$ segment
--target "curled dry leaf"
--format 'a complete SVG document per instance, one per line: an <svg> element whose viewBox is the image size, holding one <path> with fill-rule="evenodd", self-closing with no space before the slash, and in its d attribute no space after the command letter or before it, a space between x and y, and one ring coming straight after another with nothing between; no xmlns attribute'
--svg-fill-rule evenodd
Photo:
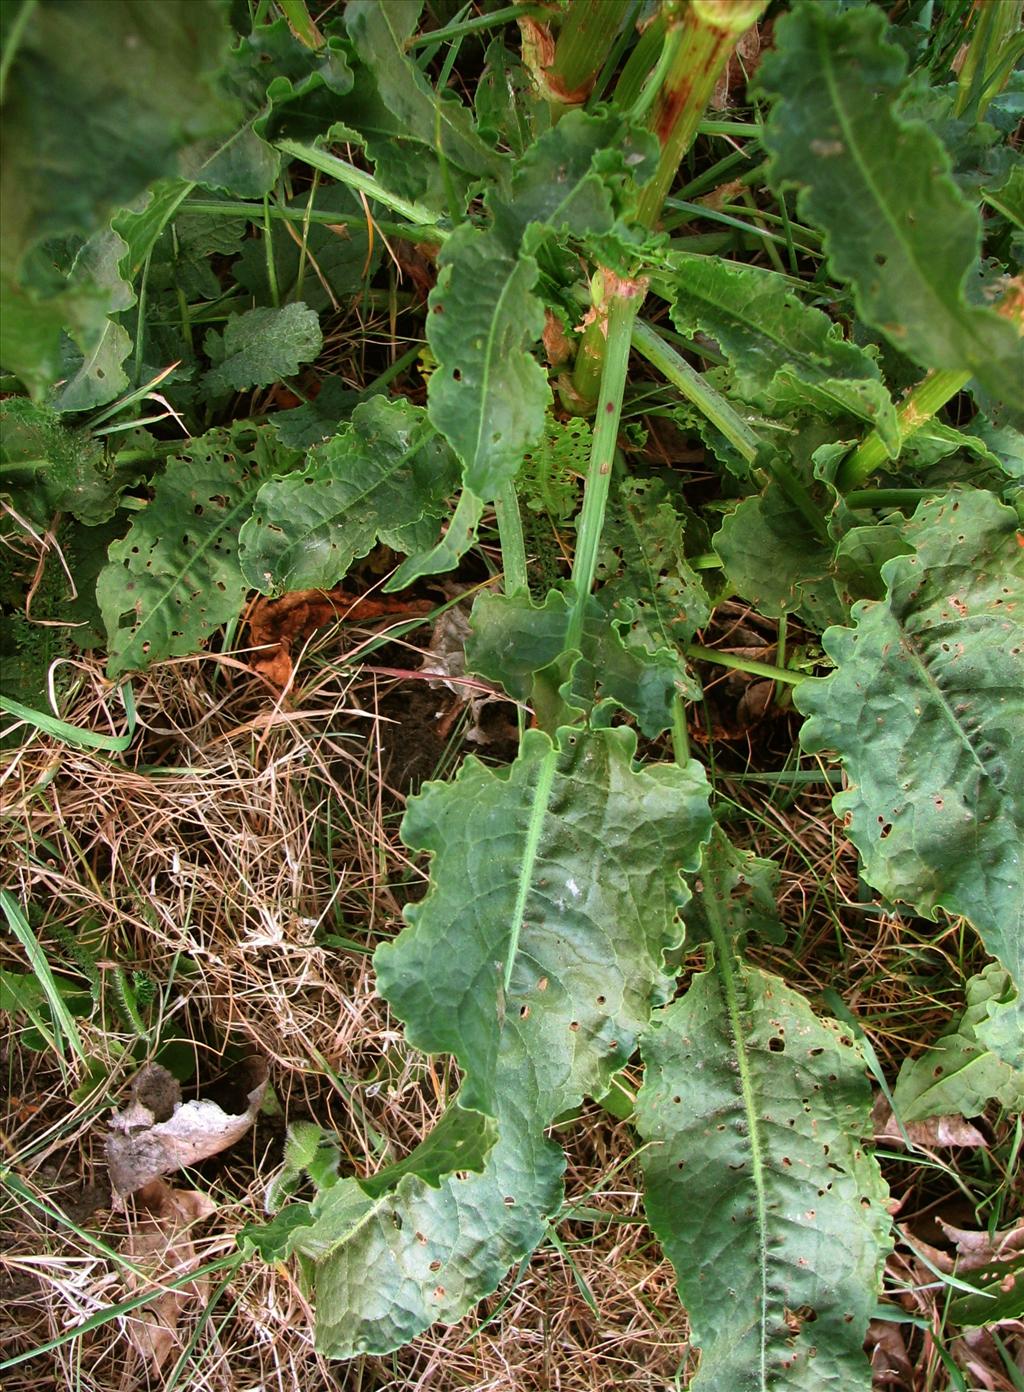
<svg viewBox="0 0 1024 1392"><path fill-rule="evenodd" d="M358 622L387 618L396 620L430 613L434 606L427 600L380 599L354 595L337 587L332 591L312 590L295 591L274 599L262 598L256 601L248 615L250 641L253 647L260 649L249 661L252 668L280 688L287 686L293 674L293 655L316 629L339 619Z"/></svg>
<svg viewBox="0 0 1024 1392"><path fill-rule="evenodd" d="M1007 1262L1024 1252L1024 1219L1019 1220L1013 1227L992 1233L958 1228L945 1221L940 1217L938 1221L947 1238L956 1248L958 1255L957 1271L962 1273L984 1267L995 1262Z"/></svg>
<svg viewBox="0 0 1024 1392"><path fill-rule="evenodd" d="M899 1325L889 1321L872 1320L868 1327L866 1347L870 1357L872 1373L872 1386L875 1392L913 1392L913 1366L907 1353L902 1331Z"/></svg>
<svg viewBox="0 0 1024 1392"><path fill-rule="evenodd" d="M196 1190L178 1191L159 1178L139 1189L136 1202L138 1220L122 1249L137 1271L129 1274L129 1290L132 1295L141 1294L150 1287L177 1279L196 1263L197 1256L191 1233L195 1224L211 1216L217 1209L212 1199ZM179 1321L190 1305L199 1305L208 1297L207 1280L202 1277L165 1291L131 1314L127 1322L129 1336L136 1349L150 1361L154 1374L158 1374L171 1355L180 1351Z"/></svg>
<svg viewBox="0 0 1024 1392"><path fill-rule="evenodd" d="M111 1182L115 1195L122 1198L139 1190L153 1180L221 1152L239 1140L251 1126L264 1096L265 1080L248 1094L246 1111L230 1115L213 1101L199 1100L181 1104L179 1086L171 1074L159 1065L148 1065L133 1080L128 1106L111 1117L106 1149Z"/></svg>
<svg viewBox="0 0 1024 1392"><path fill-rule="evenodd" d="M940 1147L978 1148L987 1146L988 1142L982 1133L966 1119L958 1115L946 1115L933 1117L904 1124L903 1129L914 1145L929 1149ZM876 1140L903 1142L903 1135L890 1106L880 1093L873 1109L874 1134Z"/></svg>

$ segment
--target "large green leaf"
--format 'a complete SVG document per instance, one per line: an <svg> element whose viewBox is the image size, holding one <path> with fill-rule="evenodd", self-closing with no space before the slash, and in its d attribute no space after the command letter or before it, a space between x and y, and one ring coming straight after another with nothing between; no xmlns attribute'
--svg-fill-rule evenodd
<svg viewBox="0 0 1024 1392"><path fill-rule="evenodd" d="M529 227L535 227L534 242L542 231L555 233L562 239L610 232L617 218L627 207L637 185L651 177L657 168L658 146L653 133L631 129L621 115L611 110L595 116L579 110L571 110L525 152L516 165L507 196L493 193L488 198L496 230L510 250L518 250ZM525 249L534 250L530 238Z"/></svg>
<svg viewBox="0 0 1024 1392"><path fill-rule="evenodd" d="M457 487L458 467L450 449L429 424L424 410L403 401L379 397L355 407L350 423L329 440L311 449L304 469L264 483L240 537L240 564L250 583L267 594L310 588L330 588L346 575L354 558L365 554L380 540L397 551L407 552L429 544L448 495Z"/></svg>
<svg viewBox="0 0 1024 1392"><path fill-rule="evenodd" d="M800 738L808 751L835 750L846 766L850 785L833 803L862 859L864 877L890 899L908 903L928 918L940 907L967 916L1022 990L1024 983L1024 776L1024 557L1015 512L984 492L964 489L921 504L903 532L913 551L884 563L885 600L860 602L853 610L854 627L829 629L823 643L838 670L825 679L801 683L794 697L797 708L808 717Z"/></svg>
<svg viewBox="0 0 1024 1392"><path fill-rule="evenodd" d="M407 0L348 0L343 20L361 60L373 73L379 94L407 135L434 150L458 168L476 176L498 177L506 162L474 132L470 111L452 94L439 95L406 54L403 46L416 29L420 6Z"/></svg>
<svg viewBox="0 0 1024 1392"><path fill-rule="evenodd" d="M1024 1112L1024 1036L1018 1036L1016 1067L989 1050L979 1035L991 1017L991 1006L1001 1007L1014 992L1008 973L996 963L990 963L983 972L969 980L966 987L966 1008L960 1018L926 1052L902 1064L893 1094L894 1111L906 1123L933 1116L959 1113L967 1117L978 1115L993 1098L1009 1111Z"/></svg>
<svg viewBox="0 0 1024 1392"><path fill-rule="evenodd" d="M846 451L829 443L830 430L822 422L807 422L792 436L787 451L769 460L770 479L762 492L745 498L726 516L712 543L722 562L729 587L767 615L774 617L800 609L812 627L819 629L846 618L832 579L835 543L829 532L829 520L836 503L836 492L821 475L829 472L827 466Z"/></svg>
<svg viewBox="0 0 1024 1392"><path fill-rule="evenodd" d="M674 697L695 698L699 693L681 654L670 642L649 650L639 643L629 645L594 597L588 601L579 654L564 653L572 606L569 595L553 589L539 606L526 595L480 594L474 605L466 656L470 669L502 685L515 699L532 702L541 725L547 728L558 715L558 697L575 709L590 711L606 701L635 715L642 732L651 739L672 726Z"/></svg>
<svg viewBox="0 0 1024 1392"><path fill-rule="evenodd" d="M545 373L528 349L544 329L543 308L533 292L538 273L535 260L510 254L493 233L479 231L466 222L448 239L439 258L440 276L429 298L428 341L439 366L430 378L428 408L432 422L448 438L463 464L466 488L481 498L490 499L517 473L524 451L539 440L544 427L544 411L551 398Z"/></svg>
<svg viewBox="0 0 1024 1392"><path fill-rule="evenodd" d="M748 928L747 895L737 892L736 869L722 837L705 852L698 888L701 914L709 939L709 968L694 979L685 996L656 1014L656 1024L642 1042L646 1076L637 1100L637 1126L648 1145L642 1153L648 1219L673 1264L701 1358L693 1392L819 1392L823 1388L868 1392L872 1377L861 1347L876 1299L889 1224L885 1186L861 1139L869 1132L870 1093L862 1059L834 1021L817 1019L805 999L777 978L740 960L735 941Z"/></svg>
<svg viewBox="0 0 1024 1392"><path fill-rule="evenodd" d="M833 273L852 283L859 314L922 366L970 372L1002 401L1018 403L1024 370L1024 352L1014 326L991 309L966 302L965 285L979 258L981 220L951 179L949 159L939 139L920 121L904 119L899 109L906 63L902 50L884 41L885 13L874 5L842 10L816 2L800 4L776 26L776 46L762 64L759 80L776 101L764 135L776 182L801 186L800 213L824 230L826 250Z"/></svg>
<svg viewBox="0 0 1024 1392"><path fill-rule="evenodd" d="M332 1356L393 1349L439 1319L453 1322L496 1285L510 1265L537 1245L560 1198L563 1156L544 1133L553 1118L586 1096L602 1096L670 987L662 956L680 937L676 911L685 894L678 871L693 867L709 826L706 782L697 765L634 767L635 740L629 730L561 730L556 746L541 731L528 731L514 765L500 774L469 758L452 784L431 783L409 805L401 834L410 848L432 854L432 886L424 900L406 910L408 925L396 941L377 950L378 989L406 1025L409 1042L429 1053L453 1053L464 1076L459 1104L498 1121L498 1139L480 1174L451 1174L436 1187L408 1172L391 1192L371 1199L354 1181L326 1192L334 1210L316 1235L295 1231L325 1245L315 1268L319 1348Z"/></svg>
<svg viewBox="0 0 1024 1392"><path fill-rule="evenodd" d="M155 487L153 499L135 518L125 538L109 547L109 561L98 579L97 596L108 637L108 675L112 678L169 656L192 654L217 627L238 614L248 586L238 559L238 532L250 513L259 486L284 460L276 459L267 432L255 432L255 445L244 430L215 430L191 442L178 458L171 459Z"/></svg>
<svg viewBox="0 0 1024 1392"><path fill-rule="evenodd" d="M701 330L716 340L734 368L739 395L776 415L808 406L827 416L853 415L877 427L883 440L895 453L899 440L895 408L873 359L864 349L843 339L840 328L820 311L803 304L782 276L762 269L731 264L718 259L681 252L672 254L673 321L680 332L689 335Z"/></svg>
<svg viewBox="0 0 1024 1392"><path fill-rule="evenodd" d="M203 346L215 364L203 377L204 388L212 396L259 386L270 385L296 372L301 364L315 360L324 342L316 312L301 302L293 302L279 309L259 308L229 319L222 335L212 330L206 336Z"/></svg>
<svg viewBox="0 0 1024 1392"><path fill-rule="evenodd" d="M89 304L89 292L79 283L70 291L26 268L26 255L41 240L68 235L88 237L114 208L126 204L156 178L174 173L177 153L184 144L228 127L232 109L214 90L213 79L230 38L223 6L216 0L76 0L41 0L30 8L10 70L5 74L3 155L0 170L0 288L3 294L0 336L0 360L38 394L63 373L59 353L60 332L76 317L80 329ZM121 351L117 333L107 330L103 350L110 357ZM99 330L106 317L101 289L90 292L100 296ZM85 355L96 345L80 344Z"/></svg>

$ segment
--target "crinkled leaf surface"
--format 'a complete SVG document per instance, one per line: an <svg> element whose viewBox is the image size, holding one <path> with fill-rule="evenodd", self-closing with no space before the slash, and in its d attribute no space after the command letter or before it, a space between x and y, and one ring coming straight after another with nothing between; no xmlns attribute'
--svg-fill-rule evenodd
<svg viewBox="0 0 1024 1392"><path fill-rule="evenodd" d="M966 1008L958 1021L921 1055L902 1064L893 1094L894 1110L905 1123L957 1112L968 1118L980 1114L989 1100L996 1100L1009 1111L1024 1111L1024 1035L1018 1039L1016 1068L986 1047L977 1031L990 1019L990 1006L1003 1006L1013 994L1013 984L1007 972L996 963L990 963L983 972L971 978L966 984Z"/></svg>
<svg viewBox="0 0 1024 1392"><path fill-rule="evenodd" d="M991 309L966 302L965 282L979 260L980 218L952 181L948 157L940 141L922 122L904 119L898 108L907 63L902 50L884 41L885 13L873 6L842 10L812 2L795 7L776 27L776 46L760 67L760 83L777 98L765 131L775 181L801 186L801 213L824 230L826 250L834 273L852 283L859 314L923 367L969 371L1000 400L1019 402L1024 369L1024 349L1014 326Z"/></svg>
<svg viewBox="0 0 1024 1392"><path fill-rule="evenodd" d="M710 823L704 774L695 764L633 767L635 741L629 730L561 730L556 746L541 731L527 731L515 764L499 773L469 758L452 784L430 783L409 805L401 834L410 848L432 854L431 887L425 899L406 910L408 927L375 955L379 988L418 1049L454 1055L464 1076L459 1104L497 1120L498 1138L480 1174L451 1174L436 1188L409 1172L388 1195L371 1198L353 1180L327 1191L335 1232L342 1235L315 1265L319 1348L332 1356L393 1349L439 1319L452 1322L495 1287L510 1265L537 1245L561 1196L562 1154L543 1134L551 1119L586 1096L602 1096L670 987L662 954L679 939L680 868L693 868Z"/></svg>
<svg viewBox="0 0 1024 1392"><path fill-rule="evenodd" d="M746 893L738 893L737 868L722 837L705 852L698 887L701 914L710 941L709 968L694 979L685 996L656 1013L656 1023L642 1043L646 1076L637 1100L637 1127L648 1144L641 1154L648 1219L673 1264L701 1358L693 1392L851 1392L870 1389L872 1376L861 1347L876 1298L889 1225L885 1185L860 1140L869 1130L870 1093L860 1055L834 1021L817 1019L806 1000L776 977L746 964L736 954L735 939L749 927Z"/></svg>
<svg viewBox="0 0 1024 1392"><path fill-rule="evenodd" d="M313 361L319 353L323 342L318 317L305 303L293 302L279 309L259 308L229 319L222 335L212 331L207 334L204 347L216 365L203 375L203 385L208 395L215 396L256 386L270 385L296 372L301 364Z"/></svg>
<svg viewBox="0 0 1024 1392"><path fill-rule="evenodd" d="M894 557L881 567L887 598L854 606L854 628L830 628L822 641L838 670L825 679L800 683L794 702L807 719L800 740L809 751L835 749L846 767L850 786L832 802L862 858L864 876L877 890L931 918L939 907L967 916L1022 990L1024 983L1024 586L1024 556L1015 513L984 491L964 490L922 503L904 530L915 553Z"/></svg>
<svg viewBox="0 0 1024 1392"><path fill-rule="evenodd" d="M238 532L249 515L260 484L285 461L274 457L267 432L256 432L254 447L242 431L214 430L190 443L157 480L152 501L136 515L126 536L109 547L109 561L98 579L97 596L108 637L108 675L112 678L170 656L192 654L220 624L237 615L248 587L238 559Z"/></svg>
<svg viewBox="0 0 1024 1392"><path fill-rule="evenodd" d="M751 933L777 944L785 941L785 931L778 921L777 898L779 872L776 865L732 844L717 825L703 851L697 879L697 891L685 912L685 945L687 952L714 940L719 919L724 920L730 937L740 946Z"/></svg>
<svg viewBox="0 0 1024 1392"><path fill-rule="evenodd" d="M712 606L699 575L691 568L685 550L687 519L676 509L660 479L623 479L607 511L598 568L598 602L612 620L628 627L631 641L653 651L660 647L684 646L709 619Z"/></svg>
<svg viewBox="0 0 1024 1392"><path fill-rule="evenodd" d="M502 485L515 476L524 451L538 440L544 428L544 412L551 398L544 371L528 349L540 337L544 323L543 308L533 292L538 272L535 260L510 254L492 232L479 231L466 222L447 240L439 258L440 276L429 298L428 342L439 364L429 383L428 407L431 421L448 438L463 464L466 488L485 500L493 498Z"/></svg>
<svg viewBox="0 0 1024 1392"><path fill-rule="evenodd" d="M895 452L899 439L895 408L873 359L864 349L843 339L840 328L822 312L803 303L780 275L762 269L737 265L715 258L681 252L672 254L673 320L680 333L704 332L716 340L734 368L738 394L775 415L808 406L829 417L853 415L877 428L884 441Z"/></svg>
<svg viewBox="0 0 1024 1392"><path fill-rule="evenodd" d="M380 540L399 552L415 550L430 543L448 496L457 486L458 468L452 451L427 421L425 411L407 402L377 397L356 407L349 424L328 440L310 450L304 469L264 483L239 539L242 570L252 585L270 595L298 589L330 588L346 575L354 558L365 554Z"/></svg>
<svg viewBox="0 0 1024 1392"><path fill-rule="evenodd" d="M619 113L610 110L595 116L579 110L569 110L553 128L543 134L517 161L508 196L493 194L488 199L497 232L510 251L519 249L529 226L558 234L560 238L608 233L635 195L635 186L651 177L657 168L658 146L653 133L631 128Z"/></svg>

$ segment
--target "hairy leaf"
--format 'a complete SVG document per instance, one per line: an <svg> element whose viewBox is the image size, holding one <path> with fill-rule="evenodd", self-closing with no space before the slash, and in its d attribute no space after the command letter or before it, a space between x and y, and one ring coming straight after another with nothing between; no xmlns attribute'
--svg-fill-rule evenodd
<svg viewBox="0 0 1024 1392"><path fill-rule="evenodd" d="M121 493L141 475L138 464L120 465L116 457L107 461L101 444L84 430L69 428L55 411L22 398L12 398L0 403L0 495L10 496L17 511L45 531L57 512L69 513L91 527L106 521L115 513Z"/></svg>
<svg viewBox="0 0 1024 1392"><path fill-rule="evenodd" d="M238 531L249 515L259 487L280 460L274 458L266 432L256 432L254 448L243 449L244 433L215 430L191 442L178 458L171 459L156 484L153 499L135 518L126 537L109 548L109 560L97 583L97 596L108 637L108 675L112 678L170 656L194 653L219 625L237 615L248 587L238 560Z"/></svg>
<svg viewBox="0 0 1024 1392"><path fill-rule="evenodd" d="M885 444L895 453L900 443L895 408L874 361L864 349L843 339L840 328L822 312L803 304L780 275L757 268L734 265L717 259L680 252L672 255L674 297L671 318L680 332L689 335L701 330L716 340L733 365L739 396L776 415L807 406L827 416L854 415L877 428Z"/></svg>
<svg viewBox="0 0 1024 1392"><path fill-rule="evenodd" d="M785 941L785 931L779 922L776 900L780 872L775 864L734 846L717 825L704 849L697 879L697 891L685 914L685 945L687 952L714 940L720 920L738 948L751 933L777 944Z"/></svg>
<svg viewBox="0 0 1024 1392"><path fill-rule="evenodd" d="M602 1096L669 987L662 955L680 936L675 917L683 891L678 870L693 867L709 825L706 783L696 765L634 768L635 740L628 730L562 731L556 746L541 731L528 731L514 765L500 774L469 758L452 784L430 784L410 803L401 834L411 849L432 853L432 886L426 898L405 911L409 924L396 941L377 950L378 988L406 1027L410 1042L429 1053L453 1053L464 1076L460 1105L497 1120L498 1139L480 1174L453 1173L436 1187L409 1172L388 1195L371 1198L354 1181L327 1191L326 1201L338 1209L324 1219L325 1251L315 1266L319 1348L335 1356L393 1349L438 1319L453 1322L496 1285L510 1265L537 1245L561 1196L563 1157L544 1132L551 1119L586 1096Z"/></svg>
<svg viewBox="0 0 1024 1392"><path fill-rule="evenodd" d="M699 911L709 939L709 968L694 979L685 996L656 1014L656 1023L643 1042L646 1076L637 1100L637 1127L648 1144L641 1154L648 1218L673 1264L701 1358L693 1392L813 1392L870 1388L870 1371L861 1347L878 1289L888 1229L885 1184L860 1139L869 1131L870 1094L862 1059L834 1021L817 1019L805 999L776 977L744 963L736 954L736 939L749 925L746 893L738 888L735 858L722 836L705 851L699 882Z"/></svg>
<svg viewBox="0 0 1024 1392"><path fill-rule="evenodd" d="M1001 401L1018 402L1024 371L1024 350L1014 326L991 309L966 302L964 285L978 262L981 220L950 178L949 160L939 139L921 122L905 119L898 110L906 64L902 50L884 41L885 13L873 6L841 10L815 3L798 5L776 28L776 47L761 67L759 80L776 101L764 135L776 182L801 186L800 212L826 232L826 251L835 274L852 283L859 314L922 366L957 371L968 370Z"/></svg>
<svg viewBox="0 0 1024 1392"><path fill-rule="evenodd" d="M429 544L448 496L457 486L457 465L452 452L427 422L425 411L405 401L379 397L355 407L350 423L330 439L310 450L304 469L264 483L239 538L241 568L251 584L269 595L297 589L330 588L346 575L354 558L364 555L379 541L404 553Z"/></svg>
<svg viewBox="0 0 1024 1392"><path fill-rule="evenodd" d="M216 396L257 386L270 385L296 372L301 364L315 360L322 346L322 335L317 314L302 302L294 302L279 309L259 308L230 319L222 335L210 330L203 345L216 365L203 375L203 385L209 395Z"/></svg>
<svg viewBox="0 0 1024 1392"><path fill-rule="evenodd" d="M545 373L528 348L540 336L544 325L543 307L532 292L538 275L536 263L529 257L517 257L507 252L493 233L479 231L466 222L447 241L438 260L442 271L429 299L428 340L439 365L430 378L428 407L432 423L448 438L463 464L465 486L483 500L492 499L503 484L515 476L524 451L537 442L544 427L544 412L551 398Z"/></svg>
<svg viewBox="0 0 1024 1392"><path fill-rule="evenodd" d="M991 1017L991 1007L1004 1005L1013 994L1013 984L1007 972L996 963L990 963L983 972L969 980L966 987L966 1009L958 1021L921 1055L902 1064L893 1094L894 1110L905 1123L956 1112L968 1118L980 1114L989 1100L995 1099L1010 1112L1024 1111L1024 1036L1018 1036L1016 1068L986 1047L978 1031Z"/></svg>
<svg viewBox="0 0 1024 1392"><path fill-rule="evenodd" d="M941 907L971 919L988 949L1009 971L1019 991L1024 987L1024 770L1024 558L1015 513L985 492L965 490L922 502L904 532L915 554L896 556L881 567L887 598L859 603L853 610L854 627L829 629L823 643L838 670L826 679L802 683L795 695L796 706L807 718L800 739L807 750L835 749L847 768L850 786L832 802L862 858L864 877L890 899L905 902L929 918Z"/></svg>

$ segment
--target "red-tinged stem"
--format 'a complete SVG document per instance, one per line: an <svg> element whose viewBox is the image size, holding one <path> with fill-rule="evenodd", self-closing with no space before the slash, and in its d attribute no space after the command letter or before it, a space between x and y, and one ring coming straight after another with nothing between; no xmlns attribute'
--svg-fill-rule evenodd
<svg viewBox="0 0 1024 1392"><path fill-rule="evenodd" d="M538 18L520 17L519 22L522 35L523 57L543 97L552 104L554 117L563 108L582 104L590 93L629 8L629 0L573 0L555 37L549 24Z"/></svg>
<svg viewBox="0 0 1024 1392"><path fill-rule="evenodd" d="M649 226L655 225L679 165L694 139L701 118L718 80L741 34L746 31L766 8L767 0L691 0L676 26L671 24L665 40L675 48L650 113L649 124L659 139L661 155L657 172L641 193L639 207L640 219Z"/></svg>

